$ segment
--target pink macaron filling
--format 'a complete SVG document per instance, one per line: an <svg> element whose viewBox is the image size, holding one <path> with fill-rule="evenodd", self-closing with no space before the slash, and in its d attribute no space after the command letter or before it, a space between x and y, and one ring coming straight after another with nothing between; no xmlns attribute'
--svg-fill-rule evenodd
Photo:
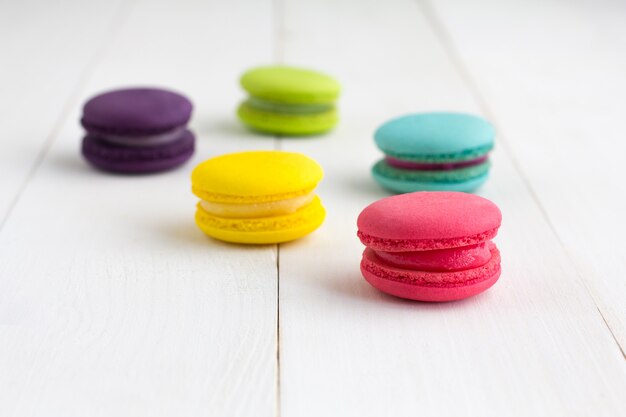
<svg viewBox="0 0 626 417"><path fill-rule="evenodd" d="M385 156L385 161L391 166L395 168L409 170L439 171L451 170L470 167L482 164L487 161L488 157L489 156L485 155L475 159L466 161L445 163L426 163L409 161L389 156Z"/></svg>
<svg viewBox="0 0 626 417"><path fill-rule="evenodd" d="M458 300L476 295L486 290L496 283L501 273L500 262L500 255L494 244L490 249L492 254L489 262L477 268L459 271L436 272L420 271L391 267L381 263L372 250L368 248L364 252L361 264L361 270L364 277L372 286L388 294L407 299L430 302L442 302Z"/></svg>
<svg viewBox="0 0 626 417"><path fill-rule="evenodd" d="M479 267L455 271L428 271L406 268L395 267L382 262L371 248L366 248L363 253L361 267L383 279L398 281L411 285L447 287L454 286L461 286L485 279L500 270L500 255L498 250L495 245L491 245L489 249L490 253L489 261L485 264Z"/></svg>
<svg viewBox="0 0 626 417"><path fill-rule="evenodd" d="M479 267L487 263L491 258L490 245L494 244L490 242L484 242L479 244L455 248L436 250L404 252L397 252L375 251L375 255L383 262L393 267L417 270L442 272L445 271L455 271Z"/></svg>

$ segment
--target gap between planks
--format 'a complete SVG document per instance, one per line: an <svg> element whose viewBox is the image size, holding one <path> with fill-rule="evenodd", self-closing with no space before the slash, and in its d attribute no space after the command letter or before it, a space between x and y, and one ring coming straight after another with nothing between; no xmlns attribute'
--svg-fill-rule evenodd
<svg viewBox="0 0 626 417"><path fill-rule="evenodd" d="M432 6L429 0L416 0L418 6L421 10L436 37L441 45L452 65L457 71L460 77L483 114L494 124L502 145L511 159L514 171L518 173L524 186L531 196L549 227L550 230L563 250L567 258L573 266L577 277L583 285L587 293L593 302L602 320L622 355L626 360L626 352L609 325L597 301L582 274L573 260L572 256L548 215L546 210L535 191L530 181L521 167L516 155L499 126L493 110L482 93L478 84L468 67L464 63L451 36L446 29L442 21Z"/></svg>
<svg viewBox="0 0 626 417"><path fill-rule="evenodd" d="M103 58L119 32L120 32L130 14L129 12L137 0L131 0L129 1L121 1L108 26L102 36L102 42L95 48L95 52L79 76L75 87L67 100L63 105L61 111L50 132L44 141L31 166L27 172L15 195L10 203L4 216L0 221L0 231L1 233L23 193L48 154L72 110L76 105L89 79Z"/></svg>
<svg viewBox="0 0 626 417"><path fill-rule="evenodd" d="M281 370L280 321L280 244L276 244L276 325L276 399L275 412L277 417L281 417ZM274 35L273 40L274 44L273 53L273 58L274 64L282 64L284 60L284 38L285 34L284 27L284 7L283 0L273 0L272 4L273 10L273 19ZM274 150L282 150L282 137L277 134L274 138Z"/></svg>

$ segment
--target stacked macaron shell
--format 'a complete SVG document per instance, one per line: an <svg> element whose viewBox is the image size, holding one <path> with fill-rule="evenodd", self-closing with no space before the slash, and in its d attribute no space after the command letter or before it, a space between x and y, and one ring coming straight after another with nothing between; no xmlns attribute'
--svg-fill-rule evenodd
<svg viewBox="0 0 626 417"><path fill-rule="evenodd" d="M238 116L248 127L261 132L293 136L319 134L331 129L338 123L338 115L335 104L340 92L340 86L334 79L324 74L307 69L281 66L270 66L252 69L243 74L241 78L241 85L250 96L239 106Z"/></svg>
<svg viewBox="0 0 626 417"><path fill-rule="evenodd" d="M500 277L500 253L491 239L495 237L501 222L501 213L497 206L489 200L470 194L455 192L416 192L382 199L365 208L357 219L358 235L362 243L366 245L361 264L362 274L371 285L383 292L403 298L424 301L451 301L473 296L491 287Z"/></svg>
<svg viewBox="0 0 626 417"><path fill-rule="evenodd" d="M375 143L385 154L385 158L374 165L372 172L374 179L385 188L398 193L420 191L473 191L486 181L490 166L488 155L494 145L494 130L491 124L482 118L468 114L454 113L422 113L408 115L392 120L382 125L375 133Z"/></svg>
<svg viewBox="0 0 626 417"><path fill-rule="evenodd" d="M323 175L321 167L313 160L301 154L277 151L251 151L223 155L206 161L197 166L192 173L192 192L202 200L197 204L196 219L197 226L208 235L220 240L237 243L260 244L277 243L297 239L310 233L321 225L326 215L315 189Z"/></svg>
<svg viewBox="0 0 626 417"><path fill-rule="evenodd" d="M167 170L179 166L188 160L194 153L195 136L186 127L192 112L192 104L187 98L174 92L152 88L133 88L111 91L91 98L84 106L81 122L87 133L83 140L82 151L85 158L93 165L104 170L123 173L144 173Z"/></svg>

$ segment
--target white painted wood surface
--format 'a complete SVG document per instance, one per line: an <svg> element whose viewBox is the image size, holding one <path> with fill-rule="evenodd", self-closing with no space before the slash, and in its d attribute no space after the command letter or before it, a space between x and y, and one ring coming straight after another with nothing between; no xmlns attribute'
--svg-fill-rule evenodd
<svg viewBox="0 0 626 417"><path fill-rule="evenodd" d="M625 92L626 9L621 1L534 2L482 0L474 2L283 0L224 2L181 1L83 2L67 0L62 6L33 1L0 3L0 107L4 134L0 138L0 217L7 218L0 230L0 416L416 416L626 416L626 273L622 185L625 142L620 138ZM386 195L369 178L369 168L379 155L371 140L374 128L386 119L409 111L456 110L480 113L492 119L499 131L492 178L479 192L501 206L505 220L497 241L503 255L503 274L497 286L483 295L455 304L424 304L401 301L378 293L361 278L358 267L362 247L356 237L355 218L365 205ZM325 167L326 177L318 190L329 213L324 227L305 239L278 247L241 247L208 240L193 225L194 198L189 191L189 173L195 164L211 156L230 151L276 147L308 153ZM79 158L80 105L87 97L104 89L135 84L168 86L190 95L196 106L192 126L198 137L198 152L190 163L177 171L146 177L123 177L94 172ZM343 83L342 122L333 133L319 138L278 141L246 132L234 119L234 108L242 95L236 80L245 68L272 61L317 67L333 74Z"/></svg>
<svg viewBox="0 0 626 417"><path fill-rule="evenodd" d="M626 197L624 193L626 146L622 129L626 113L626 1L601 2L585 0L563 3L496 1L485 1L485 7L490 13L484 13L461 1L434 2L438 6L435 11L449 36L450 47L455 49L484 104L501 129L502 139L513 153L529 187L580 276L589 288L623 352L626 348L626 222ZM517 17L507 22L489 17L507 14Z"/></svg>
<svg viewBox="0 0 626 417"><path fill-rule="evenodd" d="M53 139L59 134L60 125L68 112L76 103L76 98L88 73L94 68L127 9L120 0L93 3L67 0L53 2L27 1L0 3L0 98L0 109L2 129L0 161L0 225L4 220L16 197L30 178Z"/></svg>
<svg viewBox="0 0 626 417"><path fill-rule="evenodd" d="M251 62L272 60L272 19L270 3L217 5L200 2L179 4L173 13L169 4L146 1L129 5L127 12L99 62L87 78L43 161L26 186L0 234L1 319L0 352L0 416L160 416L185 415L273 416L276 412L277 269L275 247L242 248L213 241L198 233L192 220L197 199L190 193L189 172L194 164L219 153L267 145L234 123L232 114L241 93L236 83L239 72ZM80 158L80 104L93 93L119 85L158 84L191 93L196 109L193 128L199 138L196 158L181 170L158 175L131 178L92 171ZM225 55L224 39L231 40Z"/></svg>

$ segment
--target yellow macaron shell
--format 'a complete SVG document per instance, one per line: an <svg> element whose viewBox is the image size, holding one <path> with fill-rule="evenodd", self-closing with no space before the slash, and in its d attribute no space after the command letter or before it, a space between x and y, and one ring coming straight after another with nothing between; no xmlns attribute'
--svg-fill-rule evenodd
<svg viewBox="0 0 626 417"><path fill-rule="evenodd" d="M221 203L240 204L265 202L289 199L310 193L316 186L323 176L322 168L314 161L302 154L278 151L251 151L223 155L208 160L198 165L192 173L192 189L195 195L203 200Z"/></svg>
<svg viewBox="0 0 626 417"><path fill-rule="evenodd" d="M321 204L320 199L316 196L312 202L291 214L267 217L245 218L247 219L219 217L206 212L198 203L195 219L197 225L203 232L212 237L221 240L234 243L255 244L265 244L286 242L304 237L316 229L322 224L325 217L325 210Z"/></svg>
<svg viewBox="0 0 626 417"><path fill-rule="evenodd" d="M197 166L192 173L192 191L202 199L197 206L195 220L199 228L208 235L220 240L237 243L256 244L280 243L300 238L310 233L321 225L325 217L325 211L319 199L314 193L314 189L323 176L323 171L316 162L302 154L278 151L252 151L223 155L206 161Z"/></svg>

